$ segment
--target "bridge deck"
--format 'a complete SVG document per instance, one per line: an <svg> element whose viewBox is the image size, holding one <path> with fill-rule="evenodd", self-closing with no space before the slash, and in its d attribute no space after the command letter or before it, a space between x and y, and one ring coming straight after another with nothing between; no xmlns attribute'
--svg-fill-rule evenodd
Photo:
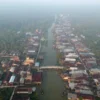
<svg viewBox="0 0 100 100"><path fill-rule="evenodd" d="M61 66L42 66L38 69L42 70L45 69L63 69L65 67Z"/></svg>

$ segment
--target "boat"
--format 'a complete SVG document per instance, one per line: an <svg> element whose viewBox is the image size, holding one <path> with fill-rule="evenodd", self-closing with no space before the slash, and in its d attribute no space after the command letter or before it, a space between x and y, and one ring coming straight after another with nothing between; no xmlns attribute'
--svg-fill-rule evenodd
<svg viewBox="0 0 100 100"><path fill-rule="evenodd" d="M44 92L41 88L41 91L40 91L43 96Z"/></svg>
<svg viewBox="0 0 100 100"><path fill-rule="evenodd" d="M64 91L62 94L62 98L64 95Z"/></svg>

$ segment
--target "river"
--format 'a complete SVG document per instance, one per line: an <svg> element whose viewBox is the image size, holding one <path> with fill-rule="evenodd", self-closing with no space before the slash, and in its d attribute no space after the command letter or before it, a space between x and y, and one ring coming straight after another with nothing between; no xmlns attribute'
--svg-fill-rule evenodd
<svg viewBox="0 0 100 100"><path fill-rule="evenodd" d="M53 44L54 40L52 31L51 31L54 26L54 22L51 27L51 28L48 29L48 42L47 46L43 48L43 51L46 52L46 56L45 56L43 65L45 66L49 66L47 65L52 66L57 64L56 53L56 52L53 48Z"/></svg>
<svg viewBox="0 0 100 100"><path fill-rule="evenodd" d="M44 91L44 92L43 96L41 93L40 98L40 100L67 100L67 96L62 97L62 93L65 88L64 85L64 83L60 77L60 76L57 71L49 70L51 71L44 71L43 74L43 81L41 86ZM52 31L51 31L54 25L53 23L52 26L48 31L48 46L43 49L46 53L46 55L44 59L44 66L52 66L57 64L56 53L56 51L52 48L53 44L53 40L54 40Z"/></svg>

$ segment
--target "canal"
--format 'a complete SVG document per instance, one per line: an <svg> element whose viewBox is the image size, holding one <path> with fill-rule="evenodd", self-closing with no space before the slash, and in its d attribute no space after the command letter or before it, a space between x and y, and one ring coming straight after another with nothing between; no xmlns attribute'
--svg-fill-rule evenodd
<svg viewBox="0 0 100 100"><path fill-rule="evenodd" d="M46 54L44 60L43 66L49 66L47 65L52 66L53 66L57 64L56 53L56 52L53 48L53 46L54 40L52 31L51 31L54 26L54 24L52 24L51 28L48 29L48 35L47 46L43 48L43 52L47 53Z"/></svg>
<svg viewBox="0 0 100 100"><path fill-rule="evenodd" d="M43 81L41 85L41 89L42 88L44 92L43 96L41 93L40 96L40 100L67 100L67 96L63 96L62 98L62 92L64 91L65 87L64 88L64 83L60 77L60 76L57 71L49 70L51 71L44 71L43 74ZM54 43L53 39L54 40L52 31L51 31L54 25L53 23L52 26L48 31L48 43L47 47L44 48L43 51L46 52L46 55L44 59L44 63L43 66L52 66L57 65L56 52L52 47L53 47L53 41Z"/></svg>
<svg viewBox="0 0 100 100"><path fill-rule="evenodd" d="M44 92L43 96L41 93L40 98L40 100L67 100L67 96L65 95L66 96L62 96L62 92L64 91L65 87L64 88L64 83L61 78L60 78L58 73L55 71L47 71L43 72L43 77L42 88Z"/></svg>

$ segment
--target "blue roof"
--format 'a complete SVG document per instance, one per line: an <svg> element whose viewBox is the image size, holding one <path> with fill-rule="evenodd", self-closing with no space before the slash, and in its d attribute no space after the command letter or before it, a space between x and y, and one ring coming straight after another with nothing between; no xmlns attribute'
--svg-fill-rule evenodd
<svg viewBox="0 0 100 100"><path fill-rule="evenodd" d="M37 67L39 67L40 63L38 62L36 62L35 65Z"/></svg>
<svg viewBox="0 0 100 100"><path fill-rule="evenodd" d="M15 79L15 77L16 76L12 75L9 81L9 83L13 83Z"/></svg>

